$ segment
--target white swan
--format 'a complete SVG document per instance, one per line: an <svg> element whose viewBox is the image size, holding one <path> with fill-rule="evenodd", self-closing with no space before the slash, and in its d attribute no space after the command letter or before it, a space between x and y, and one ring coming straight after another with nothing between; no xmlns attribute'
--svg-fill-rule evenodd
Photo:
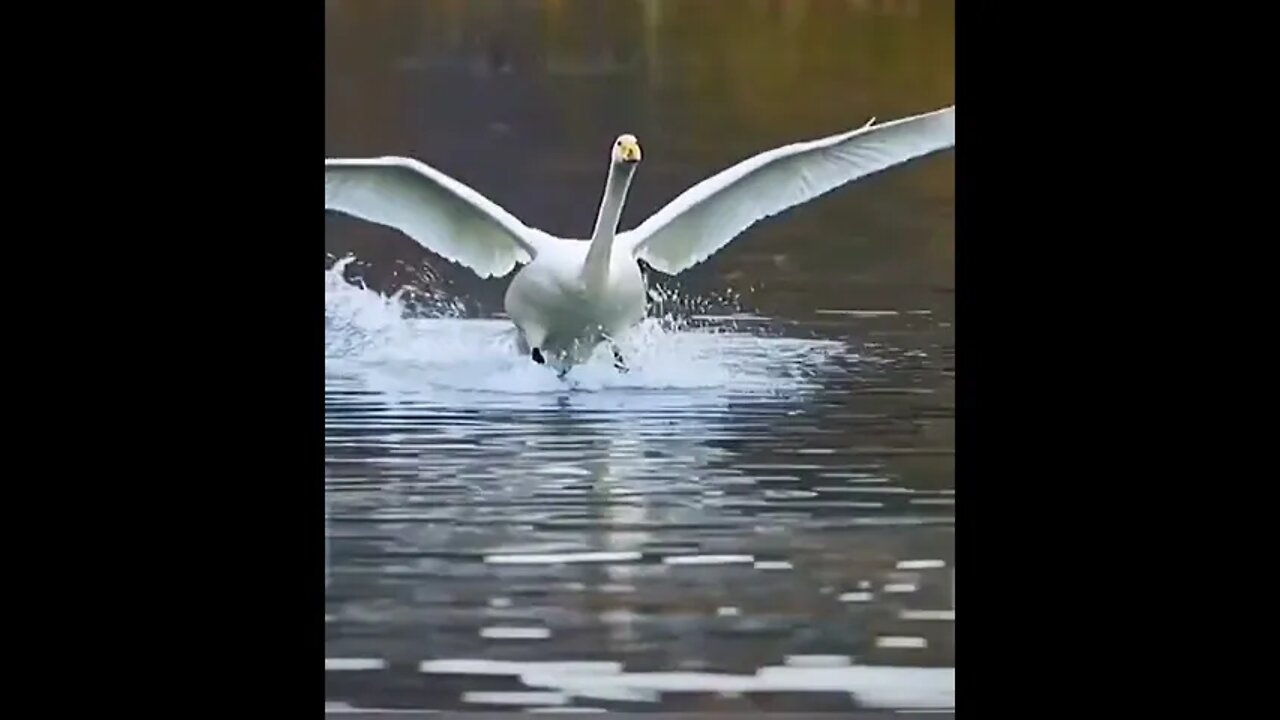
<svg viewBox="0 0 1280 720"><path fill-rule="evenodd" d="M633 230L616 232L628 189L642 154L635 136L624 134L615 141L602 200L590 240L559 238L525 224L470 187L421 162L407 158L325 159L326 208L397 229L433 252L473 270L481 277L505 276L519 264L527 264L513 277L505 296L505 309L517 328L522 352L563 372L586 359L600 342L610 342L645 317L647 293L637 259L664 273L677 274L705 260L754 223L826 193L846 183L912 159L954 146L954 106L877 125L873 120L858 129L820 139L783 146L753 156L689 188ZM626 368L615 344L612 349L620 369Z"/></svg>

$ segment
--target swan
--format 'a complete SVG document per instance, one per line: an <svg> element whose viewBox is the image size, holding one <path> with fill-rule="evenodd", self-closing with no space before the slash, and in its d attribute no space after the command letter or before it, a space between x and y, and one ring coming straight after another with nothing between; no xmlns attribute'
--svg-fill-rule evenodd
<svg viewBox="0 0 1280 720"><path fill-rule="evenodd" d="M519 352L564 374L587 359L602 342L610 344L617 369L626 371L626 362L614 340L645 318L647 291L637 259L663 273L675 275L706 260L755 223L872 173L954 146L954 106L875 125L875 117L856 129L814 140L793 143L756 154L688 188L635 228L618 233L619 218L643 152L635 135L622 133L613 144L604 191L589 239L559 238L529 225L471 187L420 161L405 157L325 158L325 208L398 230L431 251L484 277L503 277L522 264L505 291L504 307L515 328Z"/></svg>

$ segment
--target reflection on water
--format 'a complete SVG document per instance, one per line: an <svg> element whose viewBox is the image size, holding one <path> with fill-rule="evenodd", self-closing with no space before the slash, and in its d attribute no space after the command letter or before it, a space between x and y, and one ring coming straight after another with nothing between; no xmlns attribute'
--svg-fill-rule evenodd
<svg viewBox="0 0 1280 720"><path fill-rule="evenodd" d="M632 372L620 376L605 356L560 380L516 353L499 303L506 281L483 281L428 256L395 232L327 216L326 323L326 698L329 708L717 710L845 710L856 707L941 708L954 707L953 248L953 159L948 155L885 174L749 232L707 264L678 279L655 277L654 318L626 341ZM327 2L327 154L417 154L471 183L525 219L551 232L578 234L592 221L603 178L602 148L624 129L641 135L647 156L622 225L631 226L689 184L750 152L801 137L952 103L951 8L947 2L366 2ZM349 281L356 276L387 293L409 285L413 292L390 301Z"/></svg>
<svg viewBox="0 0 1280 720"><path fill-rule="evenodd" d="M369 292L340 284L327 295L329 371L326 396L326 480L332 560L328 590L329 695L360 706L456 707L511 702L621 707L686 699L697 707L738 707L728 693L794 707L869 705L948 707L954 702L949 585L953 489L903 484L892 463L949 461L949 448L913 445L916 418L949 416L934 394L916 386L922 360L910 351L859 355L841 341L772 337L743 330L655 329L638 341L662 352L638 353L632 373L619 376L606 358L564 382L502 343L507 325L495 320L393 319L392 308ZM532 672L523 665L467 665L465 661L548 661L606 662L612 673ZM841 668L805 666L811 656L836 656ZM838 389L862 393L853 404Z"/></svg>

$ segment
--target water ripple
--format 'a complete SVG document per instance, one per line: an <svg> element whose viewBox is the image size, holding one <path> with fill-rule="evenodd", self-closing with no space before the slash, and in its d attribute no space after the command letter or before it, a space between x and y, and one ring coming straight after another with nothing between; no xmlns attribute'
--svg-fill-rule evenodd
<svg viewBox="0 0 1280 720"><path fill-rule="evenodd" d="M950 362L947 354L867 339L857 323L934 322L929 315L824 314L824 325L771 328L767 319L700 318L695 322L652 321L628 342L634 371L622 376L605 357L560 380L514 352L506 320L407 316L402 306L336 280L326 273L326 475L328 699L356 706L455 709L507 705L613 709L675 707L688 694L838 694L845 706L942 708L954 705L953 390L936 364Z"/></svg>

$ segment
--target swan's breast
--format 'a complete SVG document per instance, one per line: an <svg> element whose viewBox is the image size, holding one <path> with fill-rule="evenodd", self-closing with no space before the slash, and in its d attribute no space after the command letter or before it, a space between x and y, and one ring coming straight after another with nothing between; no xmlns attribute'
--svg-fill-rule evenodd
<svg viewBox="0 0 1280 720"><path fill-rule="evenodd" d="M506 302L509 314L518 321L542 320L575 316L586 303L586 289L577 270L581 263L581 259L574 258L571 251L562 250L542 255L520 270L513 279L506 295Z"/></svg>
<svg viewBox="0 0 1280 720"><path fill-rule="evenodd" d="M590 292L583 281L581 270L586 254L586 242L580 248L570 246L557 252L541 255L517 274L507 292L506 301L508 314L519 324L535 324L553 333L575 335L589 332L601 326L615 332L643 318L645 304L643 278L637 264L628 257L612 257L609 282L597 293Z"/></svg>

